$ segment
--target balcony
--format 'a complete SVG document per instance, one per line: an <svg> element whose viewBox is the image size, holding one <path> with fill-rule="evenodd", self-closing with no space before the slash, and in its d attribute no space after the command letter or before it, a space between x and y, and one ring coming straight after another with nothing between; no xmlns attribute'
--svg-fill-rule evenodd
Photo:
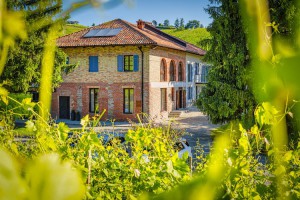
<svg viewBox="0 0 300 200"><path fill-rule="evenodd" d="M207 74L198 74L200 75L195 75L194 81L196 82L194 83L207 83Z"/></svg>

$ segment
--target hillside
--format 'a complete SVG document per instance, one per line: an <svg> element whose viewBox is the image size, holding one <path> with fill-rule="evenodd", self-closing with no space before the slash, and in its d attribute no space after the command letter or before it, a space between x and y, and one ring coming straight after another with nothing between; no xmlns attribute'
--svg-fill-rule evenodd
<svg viewBox="0 0 300 200"><path fill-rule="evenodd" d="M81 30L85 28L89 28L88 27L80 24L66 24L66 26L65 26L63 31L61 35L61 36L76 32Z"/></svg>
<svg viewBox="0 0 300 200"><path fill-rule="evenodd" d="M207 28L197 28L195 29L186 29L182 30L172 29L163 29L162 31L166 33L176 37L180 39L184 40L199 47L205 49L203 50L208 50L208 45L200 45L200 42L207 39L210 39L211 37L210 33L205 29Z"/></svg>

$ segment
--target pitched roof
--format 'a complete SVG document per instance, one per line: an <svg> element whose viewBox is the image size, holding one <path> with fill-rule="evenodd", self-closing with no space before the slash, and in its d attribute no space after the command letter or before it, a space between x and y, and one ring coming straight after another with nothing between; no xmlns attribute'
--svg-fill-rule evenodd
<svg viewBox="0 0 300 200"><path fill-rule="evenodd" d="M141 29L136 25L125 21L120 19L117 19L95 26L67 35L61 37L57 39L57 45L60 47L83 47L92 46L131 45L155 45L183 51L193 53L193 54L204 55L206 52L200 48L186 42L163 32L146 22L141 21L139 22L143 22L143 28ZM115 35L106 37L84 37L90 30L94 30L96 29L122 29L119 33Z"/></svg>

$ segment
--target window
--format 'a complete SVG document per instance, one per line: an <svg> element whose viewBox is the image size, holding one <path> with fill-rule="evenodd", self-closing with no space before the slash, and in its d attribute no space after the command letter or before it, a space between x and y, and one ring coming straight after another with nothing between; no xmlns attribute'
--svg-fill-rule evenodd
<svg viewBox="0 0 300 200"><path fill-rule="evenodd" d="M206 83L207 82L208 70L208 66L204 65L203 64L201 71L201 82Z"/></svg>
<svg viewBox="0 0 300 200"><path fill-rule="evenodd" d="M135 72L139 71L139 56L137 55L118 55L117 60L117 70L120 72Z"/></svg>
<svg viewBox="0 0 300 200"><path fill-rule="evenodd" d="M89 91L89 112L99 112L98 107L98 97L99 89L97 88L90 88Z"/></svg>
<svg viewBox="0 0 300 200"><path fill-rule="evenodd" d="M175 88L171 88L171 97L172 101L175 101L175 96L174 98L175 92Z"/></svg>
<svg viewBox="0 0 300 200"><path fill-rule="evenodd" d="M133 71L134 62L133 61L133 56L131 55L125 55L124 58L124 71Z"/></svg>
<svg viewBox="0 0 300 200"><path fill-rule="evenodd" d="M192 74L193 76L192 71L192 64L188 64L188 82L192 82Z"/></svg>
<svg viewBox="0 0 300 200"><path fill-rule="evenodd" d="M66 58L66 64L70 64L70 61L68 55Z"/></svg>
<svg viewBox="0 0 300 200"><path fill-rule="evenodd" d="M164 60L161 61L160 70L160 81L166 81L166 61Z"/></svg>
<svg viewBox="0 0 300 200"><path fill-rule="evenodd" d="M89 56L89 72L98 72L98 56Z"/></svg>
<svg viewBox="0 0 300 200"><path fill-rule="evenodd" d="M199 63L195 63L195 75L199 75L200 74L199 67Z"/></svg>
<svg viewBox="0 0 300 200"><path fill-rule="evenodd" d="M178 81L183 81L183 66L182 62L180 62L178 68Z"/></svg>
<svg viewBox="0 0 300 200"><path fill-rule="evenodd" d="M170 70L169 75L170 73L170 81L175 81L175 66L174 61L171 61L170 66Z"/></svg>
<svg viewBox="0 0 300 200"><path fill-rule="evenodd" d="M167 89L165 88L161 88L161 111L167 111Z"/></svg>
<svg viewBox="0 0 300 200"><path fill-rule="evenodd" d="M134 89L130 88L125 88L123 91L124 95L123 108L124 108L123 112L126 114L133 114L134 100Z"/></svg>
<svg viewBox="0 0 300 200"><path fill-rule="evenodd" d="M190 87L188 89L188 98L189 100L193 98L193 89L194 88Z"/></svg>

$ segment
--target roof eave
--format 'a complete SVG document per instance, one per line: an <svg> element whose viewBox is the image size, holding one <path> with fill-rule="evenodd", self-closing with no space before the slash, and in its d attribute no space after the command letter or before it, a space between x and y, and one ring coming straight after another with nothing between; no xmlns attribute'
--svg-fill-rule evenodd
<svg viewBox="0 0 300 200"><path fill-rule="evenodd" d="M145 46L150 45L148 46L154 45L158 45L155 43L136 43L134 44L115 44L99 45L56 45L60 48L69 48L84 47L105 47L112 46L110 47L119 46L142 46L140 45L144 46L147 45Z"/></svg>

